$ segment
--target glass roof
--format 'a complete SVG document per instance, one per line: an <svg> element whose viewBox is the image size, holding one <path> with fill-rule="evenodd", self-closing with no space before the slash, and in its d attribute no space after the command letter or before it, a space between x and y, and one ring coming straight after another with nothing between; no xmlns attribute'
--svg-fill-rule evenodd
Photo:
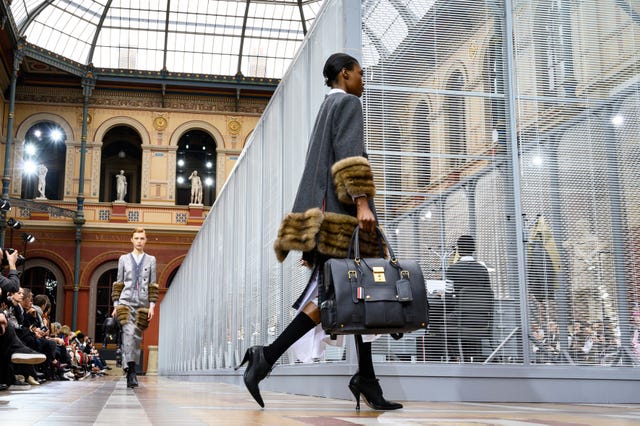
<svg viewBox="0 0 640 426"><path fill-rule="evenodd" d="M25 35L27 42L63 56L83 65L91 64L98 68L158 71L165 69L169 72L236 76L239 72L246 77L281 78L322 5L323 0L63 0L14 0L11 4L11 11L20 36Z"/></svg>

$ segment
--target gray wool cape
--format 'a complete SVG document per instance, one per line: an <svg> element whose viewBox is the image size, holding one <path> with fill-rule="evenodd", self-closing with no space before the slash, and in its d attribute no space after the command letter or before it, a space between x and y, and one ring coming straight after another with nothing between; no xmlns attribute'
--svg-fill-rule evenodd
<svg viewBox="0 0 640 426"><path fill-rule="evenodd" d="M373 201L375 187L363 140L363 123L362 106L359 97L342 92L335 92L326 96L319 110L308 147L304 169L291 212L282 221L274 247L278 260L282 263L290 250L298 250L307 253L317 252L325 257L345 258L353 231L358 222L356 217L357 211L353 200L353 196L367 196L371 209L375 212ZM379 246L375 235L362 234L360 246L363 255L379 252Z"/></svg>
<svg viewBox="0 0 640 426"><path fill-rule="evenodd" d="M354 204L345 204L339 201L336 191L331 171L332 166L338 161L353 157L366 157L363 136L363 117L360 99L356 96L344 93L334 93L326 97L320 108L312 133L306 157L304 169L293 206L291 212L304 212L315 207L321 208L325 199L325 211L356 216L356 210Z"/></svg>

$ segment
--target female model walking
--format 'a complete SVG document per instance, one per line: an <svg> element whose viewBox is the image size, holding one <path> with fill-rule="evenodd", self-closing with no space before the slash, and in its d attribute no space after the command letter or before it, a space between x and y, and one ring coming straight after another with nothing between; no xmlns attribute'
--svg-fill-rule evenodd
<svg viewBox="0 0 640 426"><path fill-rule="evenodd" d="M258 384L268 375L277 359L294 343L321 322L318 305L318 291L322 289L324 262L329 258L346 258L351 234L358 224L364 232L360 243L362 255L380 255L375 233L376 219L373 201L375 187L363 140L363 118L360 98L364 89L361 67L356 59L346 54L336 52L327 59L323 71L326 85L331 88L320 108L312 133L304 169L292 210L282 221L274 247L278 260L282 263L290 250L303 251L302 263L314 269L305 289L293 306L301 311L274 342L267 346L253 346L248 349L239 367L248 363L244 376L245 385L258 404L264 407ZM402 409L402 404L385 400L374 371L370 343L364 343L361 336L355 335L359 371L350 379L349 387L356 399L356 409L360 409L360 394L371 408L381 410Z"/></svg>

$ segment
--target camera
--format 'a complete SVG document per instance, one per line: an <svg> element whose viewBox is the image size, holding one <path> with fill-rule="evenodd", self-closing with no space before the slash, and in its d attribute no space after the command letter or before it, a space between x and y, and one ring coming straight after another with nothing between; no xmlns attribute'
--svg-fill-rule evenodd
<svg viewBox="0 0 640 426"><path fill-rule="evenodd" d="M1 265L4 266L8 265L8 261L6 256L5 249L1 249L2 252L1 257L2 255L1 261ZM18 255L16 262L16 266L20 266L24 263L25 259L23 255ZM10 254L11 254L16 250L13 248L7 248L6 251Z"/></svg>

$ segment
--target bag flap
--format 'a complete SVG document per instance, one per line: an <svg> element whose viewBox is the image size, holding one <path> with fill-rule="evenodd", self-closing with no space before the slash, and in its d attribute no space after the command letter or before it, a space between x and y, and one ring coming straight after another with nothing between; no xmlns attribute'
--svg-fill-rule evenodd
<svg viewBox="0 0 640 426"><path fill-rule="evenodd" d="M364 298L365 302L390 301L398 301L396 290L396 286L392 284L381 284L379 285L369 285L364 287L365 294Z"/></svg>

